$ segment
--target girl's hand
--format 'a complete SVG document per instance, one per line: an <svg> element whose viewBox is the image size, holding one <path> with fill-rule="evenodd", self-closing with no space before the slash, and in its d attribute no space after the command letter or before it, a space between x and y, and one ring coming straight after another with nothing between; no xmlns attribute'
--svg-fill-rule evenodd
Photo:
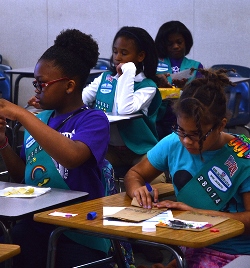
<svg viewBox="0 0 250 268"><path fill-rule="evenodd" d="M29 100L27 101L29 102L27 102L29 106L32 106L36 108L37 109L41 109L40 105L37 101L36 97L34 96Z"/></svg>
<svg viewBox="0 0 250 268"><path fill-rule="evenodd" d="M124 63L120 63L116 68L117 73L120 77L123 73L121 68Z"/></svg>
<svg viewBox="0 0 250 268"><path fill-rule="evenodd" d="M194 208L190 206L185 204L186 203L172 201L170 200L165 200L156 204L156 207L161 208L165 208L181 210L190 211L194 211Z"/></svg>
<svg viewBox="0 0 250 268"><path fill-rule="evenodd" d="M158 83L158 87L161 88L172 88L172 86L169 82L167 78L167 77L171 75L168 73L165 74L157 74L158 79L159 79Z"/></svg>
<svg viewBox="0 0 250 268"><path fill-rule="evenodd" d="M134 194L134 196L137 200L138 204L144 208L151 209L153 205L154 207L156 202L157 204L158 199L158 190L154 188L153 189L154 196L152 199L152 197L146 187L147 186L143 186L141 187L136 189L133 194Z"/></svg>
<svg viewBox="0 0 250 268"><path fill-rule="evenodd" d="M176 79L173 79L172 82L173 85L178 88L183 88L186 83L188 80L187 78L184 78L180 80Z"/></svg>

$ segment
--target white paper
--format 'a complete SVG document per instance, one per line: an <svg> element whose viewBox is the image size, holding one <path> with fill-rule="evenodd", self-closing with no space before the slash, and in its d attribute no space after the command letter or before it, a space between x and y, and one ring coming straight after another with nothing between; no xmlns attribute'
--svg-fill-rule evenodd
<svg viewBox="0 0 250 268"><path fill-rule="evenodd" d="M9 197L14 197L29 198L36 197L46 193L47 192L51 190L51 188L50 187L46 188L36 187L29 186L25 186L23 187L8 187L4 189L0 190L0 196ZM19 189L22 189L20 188L25 189L28 191L31 188L35 189L34 190L34 192L30 194L26 194L18 193ZM7 195L5 195L9 192L11 194ZM13 191L13 195L12 193Z"/></svg>
<svg viewBox="0 0 250 268"><path fill-rule="evenodd" d="M173 79L180 80L184 78L188 79L189 78L193 75L190 74L191 70L189 69L176 73L174 73L170 75L172 79L173 81Z"/></svg>
<svg viewBox="0 0 250 268"><path fill-rule="evenodd" d="M142 222L137 223L131 222L122 221L114 220L107 220L105 217L106 215L110 215L114 214L119 211L125 208L126 207L103 207L103 215L104 219L103 220L103 225L123 226L143 226L143 224L147 223L156 225L157 224L161 222L171 220L173 219L173 215L171 210L168 210L152 218Z"/></svg>

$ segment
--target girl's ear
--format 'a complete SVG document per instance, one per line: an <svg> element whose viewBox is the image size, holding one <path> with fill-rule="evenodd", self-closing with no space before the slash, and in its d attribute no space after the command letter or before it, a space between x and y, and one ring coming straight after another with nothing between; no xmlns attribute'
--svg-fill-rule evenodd
<svg viewBox="0 0 250 268"><path fill-rule="evenodd" d="M67 84L67 86L66 93L69 94L73 92L75 88L75 81L73 80L69 80Z"/></svg>
<svg viewBox="0 0 250 268"><path fill-rule="evenodd" d="M138 62L142 62L145 58L146 54L145 55L145 51L141 51L138 55Z"/></svg>
<svg viewBox="0 0 250 268"><path fill-rule="evenodd" d="M221 122L220 128L219 126L220 131L223 131L226 126L228 120L225 118L223 118Z"/></svg>

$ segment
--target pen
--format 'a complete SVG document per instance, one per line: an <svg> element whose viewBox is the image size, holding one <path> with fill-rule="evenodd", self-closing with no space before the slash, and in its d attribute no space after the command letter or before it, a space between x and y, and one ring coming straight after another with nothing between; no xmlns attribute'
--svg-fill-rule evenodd
<svg viewBox="0 0 250 268"><path fill-rule="evenodd" d="M148 191L153 199L154 199L154 192L150 184L146 182L145 184Z"/></svg>

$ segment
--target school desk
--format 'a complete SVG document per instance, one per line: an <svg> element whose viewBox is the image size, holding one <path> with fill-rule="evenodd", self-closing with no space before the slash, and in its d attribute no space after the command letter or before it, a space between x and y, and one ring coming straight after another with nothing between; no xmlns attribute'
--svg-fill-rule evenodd
<svg viewBox="0 0 250 268"><path fill-rule="evenodd" d="M12 241L9 232L13 225L16 221L28 216L32 215L35 213L65 205L72 204L75 202L80 202L85 200L88 193L84 192L67 190L59 189L52 188L50 191L40 196L36 197L25 198L7 197L0 196L0 226L4 233L5 243L11 244ZM4 189L8 187L23 187L28 185L0 181L0 190Z"/></svg>
<svg viewBox="0 0 250 268"><path fill-rule="evenodd" d="M14 104L18 104L19 86L20 80L23 78L34 78L34 67L29 67L25 68L22 68L7 70L4 72L10 75L10 80L11 90L12 90L13 80L13 75L17 75L14 85L14 91L13 102ZM91 69L90 72L90 77L93 73L93 75L100 74L106 70ZM11 97L12 95L12 91L11 92Z"/></svg>
<svg viewBox="0 0 250 268"><path fill-rule="evenodd" d="M103 225L103 207L123 207L130 206L131 200L124 192L117 194L69 206L58 208L57 211L67 213L74 213L79 215L70 218L50 216L51 210L39 213L34 215L34 220L40 222L61 226L51 234L49 243L47 267L52 268L55 261L56 239L61 232L68 228L79 230L86 234L104 237L114 240L126 241L128 242L155 245L161 248L170 250L177 260L178 267L185 267L185 260L181 252L179 251L177 246L184 246L197 248L204 247L229 238L242 234L244 231L244 225L239 221L233 219L229 219L215 226L220 231L213 233L208 229L203 231L197 232L185 230L178 230L167 228L157 227L156 232L142 232L142 227L134 226L117 226ZM93 211L97 213L97 217L93 220L87 220L86 215ZM173 211L174 218L180 213L180 211ZM125 266L119 266L120 268Z"/></svg>
<svg viewBox="0 0 250 268"><path fill-rule="evenodd" d="M19 245L9 244L0 244L0 262L2 262L20 253L20 247Z"/></svg>

